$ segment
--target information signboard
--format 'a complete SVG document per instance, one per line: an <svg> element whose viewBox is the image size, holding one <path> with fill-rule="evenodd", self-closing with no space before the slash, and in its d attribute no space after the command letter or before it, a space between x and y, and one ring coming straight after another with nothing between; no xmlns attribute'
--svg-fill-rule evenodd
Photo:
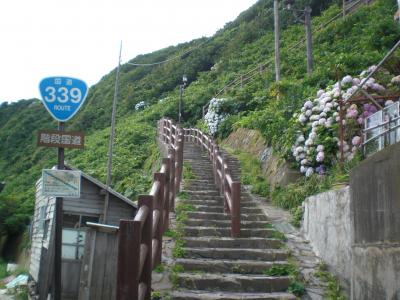
<svg viewBox="0 0 400 300"><path fill-rule="evenodd" d="M42 196L59 197L78 198L80 197L81 183L81 171L60 170L48 169L44 169L42 172Z"/></svg>

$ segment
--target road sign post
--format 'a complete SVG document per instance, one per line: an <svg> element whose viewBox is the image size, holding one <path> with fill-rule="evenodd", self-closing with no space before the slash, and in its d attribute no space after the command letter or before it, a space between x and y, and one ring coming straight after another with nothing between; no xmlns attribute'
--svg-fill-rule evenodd
<svg viewBox="0 0 400 300"><path fill-rule="evenodd" d="M59 122L58 127L59 132L65 133L65 122L72 118L77 112L83 104L86 98L88 90L86 83L79 79L68 77L63 77L62 76L45 78L40 82L39 87L43 104L53 118ZM52 292L54 300L61 300L62 248L62 233L63 201L63 197L56 197L55 210L55 230L54 245L55 249L54 258L54 279ZM58 170L64 170L64 146L58 147Z"/></svg>

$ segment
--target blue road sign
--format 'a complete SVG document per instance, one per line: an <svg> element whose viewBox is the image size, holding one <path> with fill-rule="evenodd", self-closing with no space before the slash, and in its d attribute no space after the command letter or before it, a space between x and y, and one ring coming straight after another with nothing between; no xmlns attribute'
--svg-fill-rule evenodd
<svg viewBox="0 0 400 300"><path fill-rule="evenodd" d="M51 77L45 78L40 82L39 87L43 103L50 114L57 120L61 122L67 121L75 115L84 102L86 98L88 90L86 83L79 79L67 77Z"/></svg>

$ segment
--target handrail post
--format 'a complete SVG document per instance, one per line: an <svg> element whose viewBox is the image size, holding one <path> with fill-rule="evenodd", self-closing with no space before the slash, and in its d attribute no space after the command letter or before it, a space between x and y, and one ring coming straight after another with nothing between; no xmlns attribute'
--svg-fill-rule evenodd
<svg viewBox="0 0 400 300"><path fill-rule="evenodd" d="M224 185L225 187L225 170L224 166L225 162L225 159L223 155L221 155L222 160L221 165L221 178L220 187L220 191L223 197L225 198L225 193L224 195L225 190ZM225 202L227 201L224 201L225 205L226 204Z"/></svg>
<svg viewBox="0 0 400 300"><path fill-rule="evenodd" d="M239 237L240 235L240 225L241 227L240 220L240 198L241 186L240 182L234 182L232 183L231 192L232 201L231 220L231 236L234 237Z"/></svg>
<svg viewBox="0 0 400 300"><path fill-rule="evenodd" d="M180 184L182 180L183 174L183 158L184 144L184 140L182 135L181 134L179 141L179 175L178 191L180 191Z"/></svg>
<svg viewBox="0 0 400 300"><path fill-rule="evenodd" d="M140 263L140 251L141 237L140 222L136 222L132 220L120 220L118 236L119 241L118 245L117 274L117 300L121 300L138 299L139 280L138 275Z"/></svg>
<svg viewBox="0 0 400 300"><path fill-rule="evenodd" d="M171 211L175 211L175 198L176 194L175 183L175 176L176 156L176 152L174 148L170 145L168 151L169 156L171 160L170 165L170 183L169 181L170 186L170 190L171 198L169 199L170 203L170 209Z"/></svg>
<svg viewBox="0 0 400 300"><path fill-rule="evenodd" d="M219 189L219 179L218 177L219 163L218 159L219 155L219 150L217 145L214 150L214 180L215 184Z"/></svg>
<svg viewBox="0 0 400 300"><path fill-rule="evenodd" d="M160 183L160 189L158 194L154 198L155 205L155 209L159 210L159 221L155 230L155 237L154 237L158 242L158 246L156 250L155 259L153 263L153 268L159 264L161 263L162 247L163 223L164 225L164 207L163 203L165 180L165 174L156 172L158 173L154 173L154 181Z"/></svg>
<svg viewBox="0 0 400 300"><path fill-rule="evenodd" d="M172 123L169 119L168 121L169 135L169 143L173 145L173 134L172 127Z"/></svg>
<svg viewBox="0 0 400 300"><path fill-rule="evenodd" d="M143 206L147 206L149 208L149 212L147 216L146 220L143 226L142 239L142 243L146 245L148 250L143 269L141 277L139 283L143 282L147 286L144 300L151 300L151 294L152 272L152 237L153 215L153 197L149 195L140 195L138 201L139 207Z"/></svg>
<svg viewBox="0 0 400 300"><path fill-rule="evenodd" d="M162 164L165 164L165 178L164 199L164 208L165 214L164 219L163 232L165 232L169 227L169 222L170 202L170 179L171 175L170 173L171 159L169 158L165 158L162 160Z"/></svg>

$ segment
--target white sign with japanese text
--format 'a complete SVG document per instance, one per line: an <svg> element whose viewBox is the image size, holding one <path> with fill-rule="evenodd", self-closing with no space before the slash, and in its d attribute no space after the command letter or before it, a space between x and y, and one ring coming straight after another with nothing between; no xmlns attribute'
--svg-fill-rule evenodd
<svg viewBox="0 0 400 300"><path fill-rule="evenodd" d="M42 195L52 197L58 197L79 198L81 189L81 172L79 171L62 170L44 169L42 172Z"/></svg>

